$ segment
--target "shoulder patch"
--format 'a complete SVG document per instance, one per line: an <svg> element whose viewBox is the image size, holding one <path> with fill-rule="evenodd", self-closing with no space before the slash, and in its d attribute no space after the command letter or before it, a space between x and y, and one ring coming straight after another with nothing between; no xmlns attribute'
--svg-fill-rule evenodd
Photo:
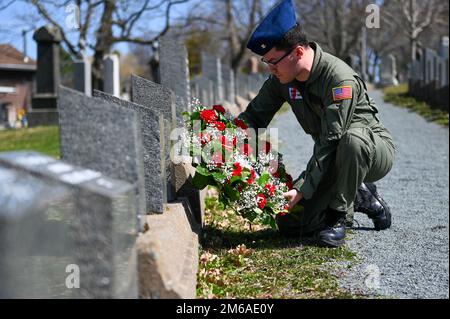
<svg viewBox="0 0 450 319"><path fill-rule="evenodd" d="M339 86L341 87L336 87L332 89L333 96L333 100L335 101L339 101L343 100L352 99L352 87L350 86Z"/></svg>

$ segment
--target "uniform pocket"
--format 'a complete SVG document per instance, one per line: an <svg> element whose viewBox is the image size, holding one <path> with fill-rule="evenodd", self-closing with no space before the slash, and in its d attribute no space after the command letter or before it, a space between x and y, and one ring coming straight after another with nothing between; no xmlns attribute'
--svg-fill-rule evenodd
<svg viewBox="0 0 450 319"><path fill-rule="evenodd" d="M323 118L322 119L322 136L328 141L332 141L339 140L342 136L342 134L344 123L340 109L340 105L333 104L329 106L325 109Z"/></svg>

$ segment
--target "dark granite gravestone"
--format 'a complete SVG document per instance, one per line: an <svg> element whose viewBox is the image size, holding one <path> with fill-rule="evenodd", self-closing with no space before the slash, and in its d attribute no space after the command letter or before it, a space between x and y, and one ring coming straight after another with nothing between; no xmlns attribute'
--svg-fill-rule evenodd
<svg viewBox="0 0 450 319"><path fill-rule="evenodd" d="M35 152L0 153L0 298L137 298L137 274L136 255L133 247L136 237L136 225L134 221L135 202L133 186L125 182L108 178L98 172L78 167Z"/></svg>
<svg viewBox="0 0 450 319"><path fill-rule="evenodd" d="M168 125L164 125L164 150L165 166L166 170L165 175L168 187L167 198L168 203L176 198L175 189L175 184L174 167L170 157L171 144L170 139L170 134L172 130L176 128L177 123L177 119L175 107L175 94L161 85L147 80L138 76L132 75L132 101L137 104L141 105L163 115L164 119Z"/></svg>
<svg viewBox="0 0 450 319"><path fill-rule="evenodd" d="M249 80L247 75L240 72L236 75L236 82L237 94L242 97L247 99L250 91L249 84Z"/></svg>
<svg viewBox="0 0 450 319"><path fill-rule="evenodd" d="M435 78L434 69L435 71L434 64L436 53L433 49L425 48L424 52L423 57L422 56L423 62L422 66L424 69L424 78L425 84L428 84L433 82Z"/></svg>
<svg viewBox="0 0 450 319"><path fill-rule="evenodd" d="M36 92L32 99L32 111L28 115L29 126L57 124L58 117L56 109L57 105L57 92L60 81L59 44L62 39L60 31L55 27L47 25L38 29L34 34L33 38L37 43L37 62L36 85Z"/></svg>
<svg viewBox="0 0 450 319"><path fill-rule="evenodd" d="M206 53L202 53L201 60L202 58L202 77L206 77L212 81L214 85L214 100L215 98L214 104L218 104L222 103L224 99L223 86L222 70L220 58Z"/></svg>
<svg viewBox="0 0 450 319"><path fill-rule="evenodd" d="M103 62L103 88L104 92L108 93L119 98L120 94L120 66L119 57L115 54L109 54L104 57Z"/></svg>
<svg viewBox="0 0 450 319"><path fill-rule="evenodd" d="M390 54L389 55L383 56L381 57L380 84L381 86L385 86L398 85L397 74L396 63L396 59L394 55Z"/></svg>
<svg viewBox="0 0 450 319"><path fill-rule="evenodd" d="M235 79L233 70L229 67L224 65L222 65L222 72L224 88L224 96L226 101L233 104L235 103Z"/></svg>
<svg viewBox="0 0 450 319"><path fill-rule="evenodd" d="M189 65L187 49L186 48L181 41L169 36L161 37L159 50L160 62L159 61L161 83L163 86L173 91L175 95L181 98L181 102L176 106L180 106L184 105L182 111L187 111L189 103L191 102L190 87Z"/></svg>
<svg viewBox="0 0 450 319"><path fill-rule="evenodd" d="M199 99L202 104L209 107L215 104L214 83L208 78L201 76L203 77L199 77L197 82L199 86Z"/></svg>
<svg viewBox="0 0 450 319"><path fill-rule="evenodd" d="M87 57L83 57L83 59L79 60L75 60L73 63L74 69L74 73L73 77L74 81L74 86L75 90L82 92L88 96L92 96L92 85L91 76L92 78L91 69L91 63Z"/></svg>
<svg viewBox="0 0 450 319"><path fill-rule="evenodd" d="M164 147L163 143L164 137L164 121L162 115L147 107L127 101L118 98L100 91L94 90L94 96L108 102L130 109L135 110L140 120L140 132L143 143L143 156L145 183L146 213L163 213L163 204L167 202L167 184L164 175L166 163L164 159Z"/></svg>
<svg viewBox="0 0 450 319"><path fill-rule="evenodd" d="M140 122L136 111L129 109L95 98L86 96L76 91L60 86L58 106L60 118L60 130L61 158L74 164L101 172L110 177L126 181L135 186L137 207L136 219L147 213L145 194L143 155Z"/></svg>

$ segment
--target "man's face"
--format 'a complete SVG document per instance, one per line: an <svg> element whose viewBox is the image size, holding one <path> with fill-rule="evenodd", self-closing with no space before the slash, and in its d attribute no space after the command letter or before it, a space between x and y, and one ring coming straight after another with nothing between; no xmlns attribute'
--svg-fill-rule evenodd
<svg viewBox="0 0 450 319"><path fill-rule="evenodd" d="M262 57L262 61L266 63L270 72L276 76L282 84L290 83L299 75L301 68L300 58L303 53L303 47L298 46L291 50L278 50L274 47L267 53Z"/></svg>

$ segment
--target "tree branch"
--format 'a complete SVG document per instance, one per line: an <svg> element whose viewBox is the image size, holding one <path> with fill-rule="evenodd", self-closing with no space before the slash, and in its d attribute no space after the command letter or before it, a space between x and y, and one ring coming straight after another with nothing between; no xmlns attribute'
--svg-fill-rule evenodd
<svg viewBox="0 0 450 319"><path fill-rule="evenodd" d="M57 28L61 33L62 39L63 41L67 46L69 50L74 56L79 57L80 57L80 53L70 41L68 40L66 35L63 29L49 14L44 7L40 4L38 0L32 0L31 3L36 7L38 11L46 20Z"/></svg>

